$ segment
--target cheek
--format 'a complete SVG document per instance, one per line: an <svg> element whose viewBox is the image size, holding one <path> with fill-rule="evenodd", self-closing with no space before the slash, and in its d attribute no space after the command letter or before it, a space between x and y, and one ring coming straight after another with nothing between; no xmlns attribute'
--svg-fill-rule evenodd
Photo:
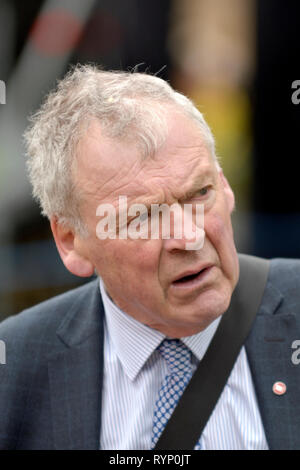
<svg viewBox="0 0 300 470"><path fill-rule="evenodd" d="M155 245L147 241L117 241L111 240L116 244L110 243L105 255L105 260L99 261L98 271L104 282L111 296L122 309L129 308L128 299L131 299L130 304L144 304L151 305L160 294L160 290L158 278L159 262L159 251Z"/></svg>
<svg viewBox="0 0 300 470"><path fill-rule="evenodd" d="M228 240L228 236L231 232L231 226L228 220L224 219L220 214L216 213L210 215L206 217L205 222L205 228L206 236L212 241L220 243L223 241Z"/></svg>
<svg viewBox="0 0 300 470"><path fill-rule="evenodd" d="M225 216L218 213L211 213L206 219L205 228L206 236L208 240L213 246L217 252L220 258L221 258L225 261L224 257L232 257L236 253L232 228L230 215L225 213Z"/></svg>
<svg viewBox="0 0 300 470"><path fill-rule="evenodd" d="M116 275L118 272L118 277L122 279L130 277L132 280L134 277L141 280L141 275L153 274L157 271L159 260L159 249L158 244L151 240L147 241L143 240L111 240L102 242L94 254L99 272L104 271L111 275Z"/></svg>
<svg viewBox="0 0 300 470"><path fill-rule="evenodd" d="M233 288L238 278L238 260L233 234L230 216L223 218L220 214L216 214L211 217L207 226L206 235L209 241L209 242L217 253L223 273L230 281Z"/></svg>

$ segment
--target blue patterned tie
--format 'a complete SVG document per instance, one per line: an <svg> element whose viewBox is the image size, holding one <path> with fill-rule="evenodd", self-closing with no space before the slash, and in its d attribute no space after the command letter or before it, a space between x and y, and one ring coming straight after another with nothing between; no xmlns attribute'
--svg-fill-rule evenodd
<svg viewBox="0 0 300 470"><path fill-rule="evenodd" d="M168 375L165 378L159 391L158 398L156 402L154 413L152 435L151 448L153 449L158 439L175 408L182 394L192 375L191 353L187 347L178 339L165 339L158 348L158 350L166 361L169 371Z"/></svg>

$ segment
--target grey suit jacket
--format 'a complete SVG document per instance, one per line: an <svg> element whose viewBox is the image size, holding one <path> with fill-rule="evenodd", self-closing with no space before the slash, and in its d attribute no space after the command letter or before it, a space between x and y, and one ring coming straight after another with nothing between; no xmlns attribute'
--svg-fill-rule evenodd
<svg viewBox="0 0 300 470"><path fill-rule="evenodd" d="M104 312L97 279L81 287L49 300L6 320L0 324L0 339L6 343L6 364L0 364L0 449L99 449L99 442L101 422L101 395L103 371L103 316ZM300 365L293 365L291 343L300 337L300 260L272 260L267 284L259 310L245 345L269 448L274 449L300 449ZM272 387L275 381L283 381L287 386L287 392L281 396L273 394Z"/></svg>

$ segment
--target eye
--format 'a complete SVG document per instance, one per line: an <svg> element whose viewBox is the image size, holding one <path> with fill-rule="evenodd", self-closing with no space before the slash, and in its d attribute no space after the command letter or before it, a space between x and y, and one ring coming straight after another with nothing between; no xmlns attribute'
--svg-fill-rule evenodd
<svg viewBox="0 0 300 470"><path fill-rule="evenodd" d="M199 191L199 193L201 196L205 196L208 192L209 190L209 186L207 186L203 188Z"/></svg>
<svg viewBox="0 0 300 470"><path fill-rule="evenodd" d="M207 196L211 188L211 187L212 186L208 185L204 187L199 190L195 195L195 197L203 197Z"/></svg>

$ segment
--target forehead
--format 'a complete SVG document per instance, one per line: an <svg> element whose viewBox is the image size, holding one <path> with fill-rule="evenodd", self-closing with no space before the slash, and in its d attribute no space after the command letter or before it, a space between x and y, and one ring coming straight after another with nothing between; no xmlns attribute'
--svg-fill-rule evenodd
<svg viewBox="0 0 300 470"><path fill-rule="evenodd" d="M153 157L142 158L138 147L130 140L119 141L105 137L98 122L93 122L87 134L79 144L77 162L76 183L87 196L95 197L99 200L112 200L122 195L138 198L147 195L163 192L172 192L173 196L179 197L180 192L189 191L193 182L216 172L216 166L204 140L199 127L190 119L178 113L170 113L167 118L168 130L167 138L162 146Z"/></svg>

